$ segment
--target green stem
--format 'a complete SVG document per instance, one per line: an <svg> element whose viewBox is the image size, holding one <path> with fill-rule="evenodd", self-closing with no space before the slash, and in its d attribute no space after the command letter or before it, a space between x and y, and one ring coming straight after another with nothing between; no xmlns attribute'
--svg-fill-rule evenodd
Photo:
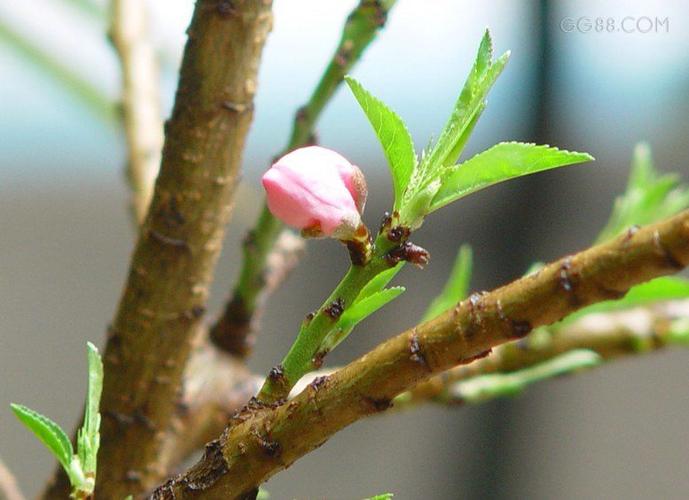
<svg viewBox="0 0 689 500"><path fill-rule="evenodd" d="M390 241L384 233L376 238L372 259L364 266L351 266L338 285L313 316L304 321L295 341L279 366L274 368L266 379L257 397L261 402L270 403L285 399L298 380L307 373L318 368L327 352L323 350L323 342L336 326L338 318L344 310L352 304L366 284L381 272L391 267L391 263L386 257L387 252L398 244Z"/></svg>
<svg viewBox="0 0 689 500"><path fill-rule="evenodd" d="M398 0L361 0L355 9L350 13L344 26L341 39L320 80L306 104L299 109L294 120L292 132L287 146L280 156L292 150L314 142L313 132L315 124L329 101L342 82L344 77L358 61L365 50L385 23L389 11ZM211 338L217 346L229 352L242 357L246 356L250 351L252 341L248 338L252 333L251 323L260 302L260 298L263 293L264 275L266 271L266 260L278 237L283 226L264 205L255 227L249 234L248 243L244 249L244 256L239 280L223 314L211 330Z"/></svg>

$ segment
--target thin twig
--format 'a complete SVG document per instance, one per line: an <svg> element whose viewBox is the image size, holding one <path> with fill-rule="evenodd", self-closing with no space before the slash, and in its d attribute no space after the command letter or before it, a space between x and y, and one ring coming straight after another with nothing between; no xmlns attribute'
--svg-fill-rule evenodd
<svg viewBox="0 0 689 500"><path fill-rule="evenodd" d="M123 295L111 326L104 355L105 376L101 406L102 420L96 498L125 498L128 494L138 495L154 486L164 471L158 464L165 437L172 423L183 377L194 339L202 320L209 288L231 211L234 191L245 139L251 122L258 67L263 46L272 24L271 2L267 0L237 3L199 0L188 33L174 109L166 127L162 162L149 212L140 230ZM52 489L45 495L50 498L67 498L64 491Z"/></svg>
<svg viewBox="0 0 689 500"><path fill-rule="evenodd" d="M127 146L127 160L126 173L132 193L131 205L134 219L137 225L142 223L147 211L153 192L154 185L160 164L161 151L163 143L163 127L160 105L159 72L154 48L149 36L147 10L144 0L111 0L111 16L110 37L118 55L122 74L122 114Z"/></svg>
<svg viewBox="0 0 689 500"><path fill-rule="evenodd" d="M16 479L0 457L0 496L6 500L24 500L25 498L18 486Z"/></svg>
<svg viewBox="0 0 689 500"><path fill-rule="evenodd" d="M689 265L689 209L671 218L623 235L611 241L559 260L528 276L488 293L473 295L442 315L394 337L327 378L315 380L308 388L291 401L269 405L249 405L235 417L220 438L208 444L202 459L188 471L157 488L152 499L182 499L201 494L206 498L236 498L248 493L271 476L322 444L337 431L363 417L386 410L397 395L434 375L488 355L493 347L524 337L534 328L550 324L587 305L623 296L630 287L658 276L675 273Z"/></svg>
<svg viewBox="0 0 689 500"><path fill-rule="evenodd" d="M255 226L249 233L245 241L239 280L223 313L211 330L211 338L217 346L233 354L244 357L250 353L253 342L252 336L256 329L255 317L261 315L259 310L267 296L264 277L268 274L267 263L271 258L271 251L281 233L283 226L264 206ZM349 15L343 29L341 39L318 84L306 104L300 108L296 114L290 139L286 148L279 156L299 147L315 143L314 127L323 110L342 82L344 77L358 61L365 50L385 24L389 11L398 0L362 0Z"/></svg>

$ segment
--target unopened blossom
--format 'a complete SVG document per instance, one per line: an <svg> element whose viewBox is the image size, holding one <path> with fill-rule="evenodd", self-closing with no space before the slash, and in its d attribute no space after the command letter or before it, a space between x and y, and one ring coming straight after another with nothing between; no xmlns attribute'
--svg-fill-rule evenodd
<svg viewBox="0 0 689 500"><path fill-rule="evenodd" d="M331 150L317 146L311 146L298 149L280 158L262 177L262 182L267 194L267 203L270 210L278 219L291 226L301 230L304 235L315 237L331 237L343 240L351 239L361 224L361 218L367 195L366 183L362 172L341 155Z"/></svg>

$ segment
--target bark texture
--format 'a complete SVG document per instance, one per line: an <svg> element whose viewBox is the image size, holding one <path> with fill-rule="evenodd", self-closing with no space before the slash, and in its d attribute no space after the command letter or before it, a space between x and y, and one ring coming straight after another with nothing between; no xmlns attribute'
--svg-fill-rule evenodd
<svg viewBox="0 0 689 500"><path fill-rule="evenodd" d="M678 272L689 264L689 211L684 211L670 219L636 230L632 230L614 240L561 259L528 276L488 293L474 294L441 316L398 335L330 376L315 380L292 401L270 405L250 404L235 416L220 438L207 444L203 458L189 470L156 489L151 499L207 498L240 498L254 491L259 484L322 444L337 431L365 416L381 412L390 407L395 396L436 374L458 365L465 364L488 355L493 347L524 337L535 327L550 324L589 304L622 296L634 285L659 276Z"/></svg>
<svg viewBox="0 0 689 500"><path fill-rule="evenodd" d="M153 487L166 472L160 460L182 388L184 370L204 312L209 288L231 210L233 195L245 140L252 118L258 66L263 46L272 23L270 0L248 0L241 2L201 0L196 3L184 53L178 89L172 115L165 125L165 140L161 166L149 212L140 229L123 295L111 326L104 355L105 375L101 406L102 420L96 498L122 499L131 493L136 497ZM47 494L48 498L67 498L59 480Z"/></svg>

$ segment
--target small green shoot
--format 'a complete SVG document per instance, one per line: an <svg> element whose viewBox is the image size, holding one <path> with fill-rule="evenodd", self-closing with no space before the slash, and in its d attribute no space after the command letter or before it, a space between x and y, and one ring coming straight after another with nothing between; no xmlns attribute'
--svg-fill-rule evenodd
<svg viewBox="0 0 689 500"><path fill-rule="evenodd" d="M77 436L77 451L75 455L70 438L58 425L48 418L22 405L11 404L11 408L17 417L48 449L55 457L64 469L70 481L73 497L84 497L92 494L95 486L97 456L100 440L99 430L100 422L99 405L103 380L103 365L97 349L90 341L87 345L88 357L88 387L84 423Z"/></svg>

